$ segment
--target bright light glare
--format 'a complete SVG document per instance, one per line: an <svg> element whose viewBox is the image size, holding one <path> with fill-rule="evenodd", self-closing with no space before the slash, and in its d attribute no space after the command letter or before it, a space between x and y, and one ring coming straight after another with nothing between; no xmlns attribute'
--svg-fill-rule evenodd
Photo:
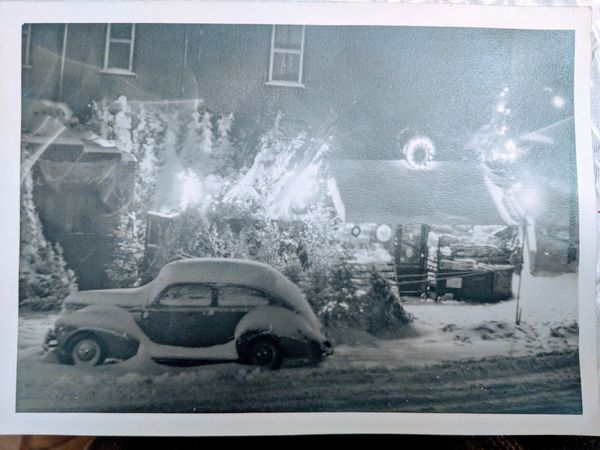
<svg viewBox="0 0 600 450"><path fill-rule="evenodd" d="M294 205L298 208L306 208L309 202L315 194L316 190L316 180L311 176L306 177L301 177L298 181L294 186L294 190L291 196L291 200Z"/></svg>
<svg viewBox="0 0 600 450"><path fill-rule="evenodd" d="M177 173L177 179L181 181L181 207L185 209L190 205L198 203L201 199L202 195L202 183L196 174L191 171L188 170Z"/></svg>
<svg viewBox="0 0 600 450"><path fill-rule="evenodd" d="M515 143L512 139L510 139L505 142L504 147L507 151L514 153L516 151L517 147Z"/></svg>
<svg viewBox="0 0 600 450"><path fill-rule="evenodd" d="M530 214L535 215L535 213L542 210L544 205L543 206L544 199L542 193L538 187L530 185L525 186L520 186L516 193L517 198L521 206L524 210Z"/></svg>
<svg viewBox="0 0 600 450"><path fill-rule="evenodd" d="M566 102L565 98L559 95L555 95L552 99L552 104L555 108L560 109L564 107L566 103Z"/></svg>
<svg viewBox="0 0 600 450"><path fill-rule="evenodd" d="M505 142L502 148L495 149L492 153L492 159L495 161L512 162L516 160L518 155L518 147L514 140L508 138Z"/></svg>

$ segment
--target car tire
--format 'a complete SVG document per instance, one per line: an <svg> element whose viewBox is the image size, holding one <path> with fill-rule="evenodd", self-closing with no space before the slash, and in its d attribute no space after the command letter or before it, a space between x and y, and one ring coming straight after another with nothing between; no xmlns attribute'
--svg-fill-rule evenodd
<svg viewBox="0 0 600 450"><path fill-rule="evenodd" d="M73 365L94 366L102 364L105 360L106 354L105 346L101 339L93 334L89 333L83 333L71 338L67 347L67 355Z"/></svg>
<svg viewBox="0 0 600 450"><path fill-rule="evenodd" d="M279 346L272 339L257 339L249 344L246 359L248 364L269 369L276 370L280 368L283 361L283 354Z"/></svg>

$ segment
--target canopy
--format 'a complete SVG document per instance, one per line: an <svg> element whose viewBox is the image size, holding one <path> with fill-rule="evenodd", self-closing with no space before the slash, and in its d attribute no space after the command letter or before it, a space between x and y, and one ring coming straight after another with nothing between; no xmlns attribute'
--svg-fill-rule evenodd
<svg viewBox="0 0 600 450"><path fill-rule="evenodd" d="M339 214L345 222L361 223L418 224L475 225L499 225L507 223L502 218L495 200L485 182L482 169L478 162L462 161L432 162L426 169L416 169L411 167L403 160L360 160L338 159L330 162L330 191Z"/></svg>

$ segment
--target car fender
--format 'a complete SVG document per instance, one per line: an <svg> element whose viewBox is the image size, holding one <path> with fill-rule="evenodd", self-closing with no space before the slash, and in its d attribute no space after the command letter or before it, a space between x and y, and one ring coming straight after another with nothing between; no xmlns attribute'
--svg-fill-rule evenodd
<svg viewBox="0 0 600 450"><path fill-rule="evenodd" d="M55 327L59 354L62 360L69 361L70 343L78 336L85 334L91 334L100 339L109 357L126 359L136 354L139 346L144 338L143 333L137 324L131 312L119 307L108 305L92 305L67 315L61 316L56 322Z"/></svg>
<svg viewBox="0 0 600 450"><path fill-rule="evenodd" d="M285 308L274 306L265 306L249 312L238 324L235 332L236 346L239 356L245 355L248 344L256 338L264 337L273 340L282 345L284 352L304 352L304 348L312 342L318 342L323 339L314 331L310 324L301 314Z"/></svg>
<svg viewBox="0 0 600 450"><path fill-rule="evenodd" d="M61 316L56 322L56 328L66 327L78 330L88 329L89 330L101 330L118 335L126 335L139 341L144 339L144 334L136 322L131 312L123 308L112 305L91 305L66 315Z"/></svg>

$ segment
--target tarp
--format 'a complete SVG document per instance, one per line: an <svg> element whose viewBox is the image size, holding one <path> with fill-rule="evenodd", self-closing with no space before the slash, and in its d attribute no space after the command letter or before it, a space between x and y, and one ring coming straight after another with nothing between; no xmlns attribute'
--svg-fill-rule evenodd
<svg viewBox="0 0 600 450"><path fill-rule="evenodd" d="M403 160L359 160L339 159L330 161L331 190L335 201L339 202L346 222L359 223L416 224L475 225L500 225L505 223L484 180L482 168L478 162L462 161L432 162L427 169L413 169Z"/></svg>
<svg viewBox="0 0 600 450"><path fill-rule="evenodd" d="M113 160L89 162L63 162L40 160L36 163L37 174L44 186L59 194L65 190L78 189L81 193L90 192L95 192L110 212L121 208L130 201L133 184L133 169L119 160Z"/></svg>

